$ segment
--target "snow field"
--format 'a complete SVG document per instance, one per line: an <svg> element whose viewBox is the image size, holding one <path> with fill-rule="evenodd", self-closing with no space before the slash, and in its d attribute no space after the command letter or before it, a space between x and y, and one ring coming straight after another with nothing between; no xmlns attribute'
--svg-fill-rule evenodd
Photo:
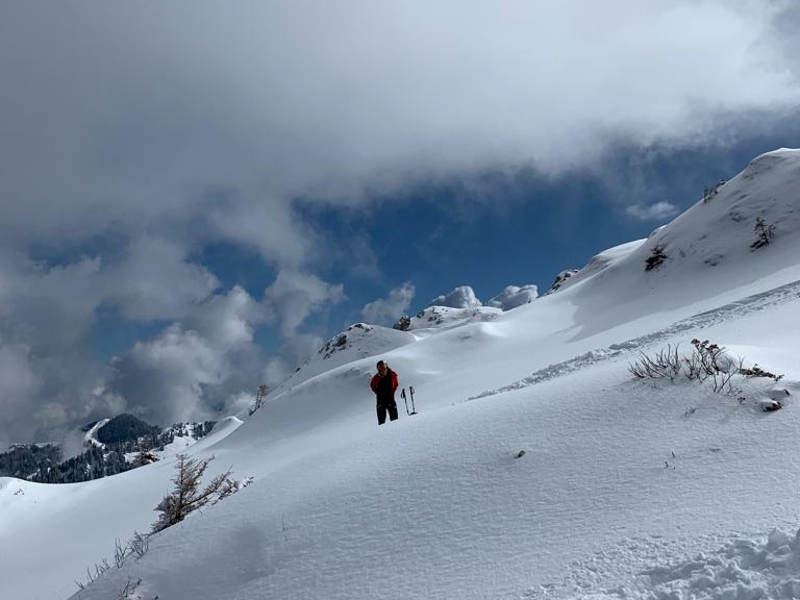
<svg viewBox="0 0 800 600"><path fill-rule="evenodd" d="M511 597L562 573L571 558L589 555L598 544L612 547L621 540L654 535L687 538L734 530L742 522L758 522L765 528L786 518L800 476L785 477L785 464L764 459L781 451L787 435L798 427L793 406L773 416L696 386L676 384L655 389L626 379L622 360L613 366L594 367L574 375L568 390L553 381L528 389L399 421L390 428L374 431L330 454L311 455L284 466L219 506L165 533L159 544L180 545L182 552L156 552L157 546L137 564L147 575L145 581L165 597L211 598L225 590L230 598L456 598ZM233 570L222 569L212 557L228 554L226 543L247 545L248 552L230 550L241 560ZM784 494L772 496L760 515L750 514L753 505L762 503L762 490L774 489L778 479ZM205 538L219 541L214 548L184 551ZM702 407L688 419L684 416L686 405L694 403ZM122 580L110 577L108 592ZM513 458L521 448L527 451L521 459ZM719 498L729 499L721 512Z"/></svg>

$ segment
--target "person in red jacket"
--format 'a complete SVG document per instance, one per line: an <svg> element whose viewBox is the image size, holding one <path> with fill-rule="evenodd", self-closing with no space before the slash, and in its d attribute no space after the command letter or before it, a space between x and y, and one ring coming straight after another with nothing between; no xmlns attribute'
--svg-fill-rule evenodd
<svg viewBox="0 0 800 600"><path fill-rule="evenodd" d="M391 421L397 420L398 416L398 411L394 396L396 390L398 386L398 378L396 373L389 368L388 364L382 360L377 362L377 373L371 378L370 387L376 396L377 404L377 412L378 424L381 425L385 423L387 411Z"/></svg>

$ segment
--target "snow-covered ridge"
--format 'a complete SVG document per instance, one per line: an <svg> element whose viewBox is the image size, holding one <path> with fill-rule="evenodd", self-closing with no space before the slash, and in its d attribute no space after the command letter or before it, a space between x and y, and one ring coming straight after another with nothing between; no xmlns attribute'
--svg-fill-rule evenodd
<svg viewBox="0 0 800 600"><path fill-rule="evenodd" d="M468 324L468 323L493 321L503 313L503 309L487 306L479 306L468 308L456 308L436 305L427 308L419 312L415 317L411 318L409 330L421 334L429 334L433 331L438 330L450 329Z"/></svg>
<svg viewBox="0 0 800 600"><path fill-rule="evenodd" d="M750 279L795 262L794 247L800 234L800 150L780 149L755 157L742 172L728 182L722 182L671 222L654 230L646 240L639 240L620 245L597 254L586 266L559 284L562 291L594 277L598 287L635 285L638 289L643 284L649 288L662 287L686 277L699 277L699 282L721 271L754 271L748 275ZM764 245L753 247L764 236L758 226L759 220L772 232ZM651 269L645 274L649 260L658 252L664 255L662 260L654 261ZM758 255L770 245L769 258Z"/></svg>
<svg viewBox="0 0 800 600"><path fill-rule="evenodd" d="M331 338L319 348L317 352L293 374L267 395L267 402L276 395L314 377L343 365L365 358L374 357L414 342L417 338L409 332L381 326L361 323L356 323Z"/></svg>

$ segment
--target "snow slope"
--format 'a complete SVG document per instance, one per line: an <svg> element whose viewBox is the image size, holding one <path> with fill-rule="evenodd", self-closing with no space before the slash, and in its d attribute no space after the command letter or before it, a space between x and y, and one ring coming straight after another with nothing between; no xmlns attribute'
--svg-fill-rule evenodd
<svg viewBox="0 0 800 600"><path fill-rule="evenodd" d="M275 395L315 376L357 359L379 355L383 352L391 350L413 342L417 338L410 333L380 326L361 323L356 323L331 338L304 364L275 390L271 391L267 396L267 401L273 399Z"/></svg>
<svg viewBox="0 0 800 600"><path fill-rule="evenodd" d="M234 421L187 450L200 458L213 455L216 473L232 465L236 477L254 476L254 484L153 538L148 554L106 574L73 598L292 600L566 598L792 598L800 592L800 545L793 534L800 525L798 433L800 429L800 222L800 152L783 150L757 157L744 172L645 241L608 250L556 292L507 312L449 318L436 328L368 335L303 369L242 424ZM0 535L5 551L0 564L3 597L25 600L69 597L87 565L113 555L113 541L147 529L155 519L152 509L170 487L171 461L167 460L117 476L76 485L50 486L0 479ZM685 381L645 383L631 379L627 365L640 354L676 344L687 350L693 337L715 340L746 360L785 375L782 380L737 378L735 394L717 394L707 385ZM378 429L367 384L377 355L389 361L404 385L416 387L418 416L406 417ZM751 252L755 217L777 226L773 243ZM657 270L645 271L643 265L657 243L669 257ZM770 414L760 411L760 401L779 396L785 408Z"/></svg>
<svg viewBox="0 0 800 600"><path fill-rule="evenodd" d="M111 420L107 418L99 421L92 426L86 433L84 437L84 446L88 446L93 445L102 448L106 447L97 439L97 432L105 425Z"/></svg>

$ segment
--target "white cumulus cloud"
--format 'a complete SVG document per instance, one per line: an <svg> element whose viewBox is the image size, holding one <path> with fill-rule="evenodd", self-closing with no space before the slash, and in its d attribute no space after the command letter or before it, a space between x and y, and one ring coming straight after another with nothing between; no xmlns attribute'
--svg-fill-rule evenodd
<svg viewBox="0 0 800 600"><path fill-rule="evenodd" d="M330 284L323 281L316 276L293 271L281 271L274 282L265 290L265 302L279 318L281 325L281 330L284 337L290 337L310 314L323 308L329 303L337 303L345 298L343 286L339 284Z"/></svg>
<svg viewBox="0 0 800 600"><path fill-rule="evenodd" d="M381 298L368 303L362 309L361 314L365 321L369 323L382 324L387 324L395 321L407 311L415 295L416 289L412 282L408 281L391 290L386 298Z"/></svg>
<svg viewBox="0 0 800 600"><path fill-rule="evenodd" d="M482 306L482 302L477 298L471 286L458 286L448 294L439 296L431 301L430 306L434 305L458 308L476 308Z"/></svg>
<svg viewBox="0 0 800 600"><path fill-rule="evenodd" d="M666 201L660 201L649 205L639 204L629 206L625 211L628 215L642 221L651 221L664 220L672 217L678 214L679 208L671 203Z"/></svg>

